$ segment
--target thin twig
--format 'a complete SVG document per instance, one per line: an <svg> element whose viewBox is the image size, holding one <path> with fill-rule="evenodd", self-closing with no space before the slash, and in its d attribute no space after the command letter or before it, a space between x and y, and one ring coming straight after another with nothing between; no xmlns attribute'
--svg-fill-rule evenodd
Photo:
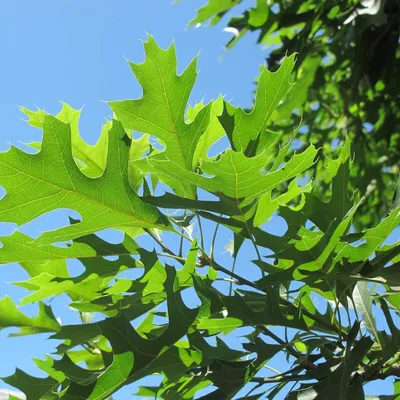
<svg viewBox="0 0 400 400"><path fill-rule="evenodd" d="M282 373L276 369L268 365L263 365L263 367L270 370L276 374L279 375L283 374Z"/></svg>
<svg viewBox="0 0 400 400"><path fill-rule="evenodd" d="M288 382L293 381L308 380L311 378L306 375L288 376L284 376L268 377L255 377L250 380L253 382L262 383L267 383ZM400 364L394 364L385 371L384 372L380 372L370 376L366 376L362 379L365 381L370 381L380 379L385 379L389 377L400 377ZM362 377L365 371L357 371L352 374L350 380L358 375Z"/></svg>
<svg viewBox="0 0 400 400"><path fill-rule="evenodd" d="M292 355L297 358L299 358L303 356L303 354L297 351L288 343L284 341L280 338L274 333L264 326L258 326L261 331L266 335L272 338L273 339L283 347Z"/></svg>
<svg viewBox="0 0 400 400"><path fill-rule="evenodd" d="M167 246L160 240L159 240L157 236L152 233L149 229L145 229L146 232L158 243L162 250L163 251L169 254L182 263L183 266L185 259L182 258L177 255ZM178 260L181 259L183 260Z"/></svg>
<svg viewBox="0 0 400 400"><path fill-rule="evenodd" d="M237 255L234 259L231 271L231 273L234 273L237 259ZM233 295L232 294L233 288L233 282L231 281L229 288L229 296Z"/></svg>
<svg viewBox="0 0 400 400"><path fill-rule="evenodd" d="M301 376L289 376L269 377L255 377L251 379L252 382L263 383L278 383L283 382L298 381L302 380L307 379L306 377L299 375Z"/></svg>
<svg viewBox="0 0 400 400"><path fill-rule="evenodd" d="M178 254L181 258L183 254L183 241L184 237L182 236L181 235L179 249L179 250ZM187 210L184 210L184 218L186 215ZM182 232L183 234L184 230L182 227Z"/></svg>
<svg viewBox="0 0 400 400"><path fill-rule="evenodd" d="M202 226L201 219L199 215L197 213L196 215L198 222L200 237L200 239L201 247L204 248L204 238Z"/></svg>
<svg viewBox="0 0 400 400"><path fill-rule="evenodd" d="M167 253L157 253L157 256L164 257L172 258L182 263L185 263L186 261L186 259L182 257L175 255ZM198 266L201 266L201 264L198 264Z"/></svg>
<svg viewBox="0 0 400 400"><path fill-rule="evenodd" d="M203 250L202 258L205 262L213 268L218 271L220 271L234 278L238 281L239 284L246 285L252 287L257 290L260 291L256 284L246 279L227 269L219 264L215 261L213 260L206 254L205 254Z"/></svg>
<svg viewBox="0 0 400 400"><path fill-rule="evenodd" d="M217 235L218 230L220 225L219 221L216 225L212 238L212 239L210 247L210 258L213 259L214 259L214 247ZM220 217L222 215L221 213Z"/></svg>

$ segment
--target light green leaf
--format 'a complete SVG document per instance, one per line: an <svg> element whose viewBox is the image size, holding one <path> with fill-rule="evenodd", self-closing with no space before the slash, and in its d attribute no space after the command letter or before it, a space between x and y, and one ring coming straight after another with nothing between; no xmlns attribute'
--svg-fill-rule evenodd
<svg viewBox="0 0 400 400"><path fill-rule="evenodd" d="M249 24L255 27L259 27L261 26L267 21L269 13L269 6L267 1L263 0L257 0L256 3L256 7L250 9L249 12L249 21L248 19Z"/></svg>
<svg viewBox="0 0 400 400"><path fill-rule="evenodd" d="M304 193L309 193L312 189L312 181L303 186L299 186L296 180L292 180L289 185L286 192L277 196L276 198L272 198L272 193L268 192L261 196L258 203L256 214L254 220L254 225L258 227L269 220L272 216L278 210L280 206L286 205ZM299 206L300 209L304 202L302 201Z"/></svg>
<svg viewBox="0 0 400 400"><path fill-rule="evenodd" d="M233 141L237 150L245 150L250 141L256 139L259 134L262 136L273 113L279 104L294 85L290 82L290 78L295 62L295 53L289 57L285 57L279 69L275 72L271 72L264 66L259 78L254 108L249 114L240 108L237 109L234 115L235 126L233 132Z"/></svg>
<svg viewBox="0 0 400 400"><path fill-rule="evenodd" d="M37 302L46 298L59 295L67 292L73 299L92 300L100 296L100 291L107 287L107 282L113 278L103 279L97 275L93 274L78 283L76 283L72 280L65 279L61 281L56 280L54 276L46 273L41 273L41 274L28 280L19 282L14 282L15 285L34 291L33 293L21 299L21 305Z"/></svg>
<svg viewBox="0 0 400 400"><path fill-rule="evenodd" d="M390 234L400 223L400 206L396 209L392 210L388 216L380 222L377 226L367 230L365 232L360 239L364 242L356 247L349 244L342 244L340 251L340 256L348 259L353 262L357 262L365 260L367 258L382 245L385 240Z"/></svg>
<svg viewBox="0 0 400 400"><path fill-rule="evenodd" d="M216 101L212 102L211 107L210 118L210 122L208 126L200 138L197 144L195 152L193 158L193 171L197 167L201 160L207 159L207 153L210 147L225 135L225 131L220 122L218 118L222 114L223 108L223 99L221 95ZM200 110L199 108L194 112L188 112L191 110L188 110L187 116L191 116L189 120L194 120ZM202 105L201 109L204 107Z"/></svg>
<svg viewBox="0 0 400 400"><path fill-rule="evenodd" d="M133 139L130 147L129 158L129 179L132 186L135 191L138 191L141 185L143 180L143 176L141 171L136 167L135 162L143 157L150 148L149 138L150 139L149 135L145 134L138 139Z"/></svg>
<svg viewBox="0 0 400 400"><path fill-rule="evenodd" d="M207 191L217 194L221 193L235 199L253 199L275 188L279 185L303 172L312 166L317 152L314 146L310 145L303 153L294 155L283 168L271 173L265 173L261 170L267 165L270 160L270 155L266 153L262 153L252 158L246 157L243 153L230 150L225 151L217 161L204 161L201 166L202 170L211 177L200 175L186 170L176 165L171 169L171 159L159 160L150 157L147 161L154 170L159 174L168 178L172 178L179 187L179 192L191 196L187 189L190 184L198 186Z"/></svg>
<svg viewBox="0 0 400 400"><path fill-rule="evenodd" d="M219 18L214 17L216 13L217 14L225 12L230 9L235 5L239 3L242 0L209 0L207 4L199 9L197 12L197 16L191 21L190 20L189 26L200 24L204 22L213 17L213 22L212 24L218 22Z"/></svg>
<svg viewBox="0 0 400 400"><path fill-rule="evenodd" d="M46 332L57 332L61 327L54 316L50 307L40 302L39 303L39 311L37 316L33 318L28 317L18 310L11 298L7 296L0 300L0 329L11 327L19 327L21 331L10 335L13 336L20 336Z"/></svg>
<svg viewBox="0 0 400 400"><path fill-rule="evenodd" d="M157 210L141 201L131 188L128 181L128 155L129 147L124 139L128 139L122 126L118 121L113 121L113 126L109 133L108 161L106 170L99 179L91 179L82 174L72 156L70 126L51 116L45 116L43 124L44 136L41 152L37 154L27 154L14 147L8 151L0 154L0 183L8 193L0 202L0 220L8 222L13 222L21 225L43 214L59 208L70 208L80 213L83 221L57 230L45 233L36 241L41 244L49 244L68 240L107 228L123 226L134 227L156 227L161 218Z"/></svg>
<svg viewBox="0 0 400 400"><path fill-rule="evenodd" d="M166 150L153 157L169 158L173 160L176 165L188 171L192 170L193 159L197 144L201 136L209 125L211 104L201 109L193 122L189 124L185 122L185 109L197 75L196 68L196 58L181 75L176 75L177 63L174 44L166 50L160 49L152 37L148 36L147 40L144 44L146 59L144 63L140 64L130 63L131 68L143 89L143 98L136 100L111 101L109 104L120 120L125 128L147 133L155 136L165 144ZM195 194L194 188L189 188L192 198Z"/></svg>
<svg viewBox="0 0 400 400"><path fill-rule="evenodd" d="M86 143L81 137L79 130L79 121L82 110L76 110L66 103L62 103L62 108L56 117L61 121L70 125L72 154L76 161L79 168L88 176L92 178L96 178L102 175L106 165L108 142L108 135L113 123L109 120L103 125L100 136L97 143L93 146ZM30 125L38 128L43 129L43 124L47 113L43 110L39 109L36 111L30 110L24 107L20 107L22 112L29 117L27 121ZM36 143L33 147L40 151L41 143Z"/></svg>
<svg viewBox="0 0 400 400"><path fill-rule="evenodd" d="M45 262L48 260L96 256L96 252L88 245L81 243L75 243L70 247L63 248L51 245L40 245L31 238L16 230L11 236L0 236L0 242L2 246L0 254L0 264L5 264L15 262L19 263L21 262L28 263L33 261L36 262Z"/></svg>

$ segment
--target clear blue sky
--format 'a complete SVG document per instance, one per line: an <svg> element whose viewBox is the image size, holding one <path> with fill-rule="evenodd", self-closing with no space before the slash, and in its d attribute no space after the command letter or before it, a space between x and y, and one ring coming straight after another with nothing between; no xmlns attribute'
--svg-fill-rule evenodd
<svg viewBox="0 0 400 400"><path fill-rule="evenodd" d="M2 62L0 66L0 107L3 122L0 134L0 151L6 151L9 142L16 144L41 139L41 133L22 121L22 115L17 105L33 108L37 105L51 113L57 113L60 108L59 101L64 101L76 108L84 107L80 126L82 135L90 144L95 142L106 117L111 117L110 108L102 101L141 97L141 90L123 57L134 62L142 62L144 55L141 41L146 39L146 32L152 34L160 45L165 48L174 40L176 45L180 72L200 50L198 65L200 73L190 101L192 105L203 98L207 101L215 98L221 93L238 105L247 107L251 105L253 87L252 82L266 56L256 43L256 35L247 35L229 54L223 50L230 34L223 32L223 24L210 28L186 29L186 25L205 0L187 0L173 5L171 0L99 0L95 1L83 0L21 0L1 2L0 46L2 54ZM41 375L32 362L31 357L43 358L44 352L51 352L56 345L56 341L45 341L46 335L9 339L5 337L15 329L8 329L0 332L0 377L12 374L16 366L34 375ZM8 265L0 268L0 298L8 293L16 302L25 295L24 291L5 282L23 280L28 277L19 265ZM35 237L40 230L53 228L65 224L66 212L60 211L26 226L23 231ZM77 323L76 314L66 308L67 299L62 297L52 302L63 323ZM0 222L0 234L9 234L14 227ZM123 389L114 398L119 399L129 398L132 390ZM36 311L36 306L25 306L22 310L32 316ZM223 248L227 236L222 232L220 244ZM254 2L245 1L234 13Z"/></svg>

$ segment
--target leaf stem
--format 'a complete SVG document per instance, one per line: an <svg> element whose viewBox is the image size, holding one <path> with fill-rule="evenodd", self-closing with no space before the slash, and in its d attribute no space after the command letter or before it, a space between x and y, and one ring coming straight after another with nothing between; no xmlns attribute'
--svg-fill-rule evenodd
<svg viewBox="0 0 400 400"><path fill-rule="evenodd" d="M158 243L162 250L164 252L169 254L179 261L183 264L184 264L185 259L177 255L167 246L155 235L152 233L150 229L145 229L146 232Z"/></svg>
<svg viewBox="0 0 400 400"><path fill-rule="evenodd" d="M214 248L217 235L218 230L220 225L219 221L216 225L212 238L210 249L210 258L213 259L214 259ZM222 214L219 215L222 216Z"/></svg>
<svg viewBox="0 0 400 400"><path fill-rule="evenodd" d="M233 288L233 283L235 282L231 281L229 287L229 296L233 295L232 294ZM231 273L234 273L237 259L237 257L235 257L233 263L231 271Z"/></svg>
<svg viewBox="0 0 400 400"><path fill-rule="evenodd" d="M180 238L179 252L178 253L181 258L183 254L183 241L184 237L182 235ZM184 213L184 218L186 215L187 210L185 208ZM183 227L182 229L182 234L183 232Z"/></svg>
<svg viewBox="0 0 400 400"><path fill-rule="evenodd" d="M200 239L201 247L204 248L204 238L202 226L201 219L199 215L197 214L196 213L196 217L198 221L199 231L200 235Z"/></svg>
<svg viewBox="0 0 400 400"><path fill-rule="evenodd" d="M309 379L309 378L299 375L301 376L289 376L269 377L255 377L250 380L253 382L262 383L278 383L283 382L298 381L302 380Z"/></svg>
<svg viewBox="0 0 400 400"><path fill-rule="evenodd" d="M263 291L262 290L258 288L256 284L242 277L222 266L218 263L210 258L206 253L205 254L203 249L199 249L203 251L202 258L205 262L213 268L218 271L220 271L234 278L238 281L238 283L243 285L247 285L259 291Z"/></svg>
<svg viewBox="0 0 400 400"><path fill-rule="evenodd" d="M303 355L303 354L297 351L288 343L284 341L280 338L274 333L270 330L264 326L260 325L261 326L258 326L262 333L270 337L278 343L283 347L286 348L289 353L298 359L304 356Z"/></svg>
<svg viewBox="0 0 400 400"><path fill-rule="evenodd" d="M175 255L167 253L157 253L157 256L164 257L172 258L182 263L185 263L186 259L182 257ZM200 264L199 265L200 267Z"/></svg>

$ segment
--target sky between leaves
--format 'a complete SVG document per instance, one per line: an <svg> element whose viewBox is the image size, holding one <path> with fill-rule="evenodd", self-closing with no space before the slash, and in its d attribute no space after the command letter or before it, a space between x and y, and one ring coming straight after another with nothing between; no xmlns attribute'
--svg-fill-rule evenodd
<svg viewBox="0 0 400 400"><path fill-rule="evenodd" d="M22 115L17 108L17 103L33 109L35 105L57 114L61 106L57 101L62 100L77 108L85 105L81 118L80 131L84 139L93 144L96 140L105 117L111 117L110 108L101 100L116 100L140 97L141 91L139 84L133 77L123 57L135 62L143 61L143 46L140 40L145 40L147 31L154 35L159 45L165 49L174 38L179 62L178 71L182 70L201 49L198 65L199 75L189 103L193 104L205 97L205 102L223 93L237 105L250 106L252 95L252 82L264 57L253 36L247 35L233 51L225 53L223 49L228 34L222 31L222 26L185 30L186 24L193 18L195 10L202 5L203 1L186 1L174 6L170 2L152 1L134 2L127 0L116 2L98 1L95 8L90 1L76 2L64 0L56 3L43 0L34 2L3 2L2 7L3 22L0 26L0 42L6 62L0 64L0 106L4 116L3 128L0 137L0 151L8 149L7 141L15 143L40 140L40 131L30 127L21 120ZM56 345L52 342L45 342L43 335L14 340L12 348L5 338L12 330L5 330L0 333L0 355L8 362L0 364L0 375L12 375L15 365L34 375L39 375L30 358L34 356L40 357ZM0 270L0 295L8 294L16 301L27 293L21 288L14 287L4 282L25 280L27 276L17 264ZM36 237L40 230L58 227L66 223L66 212L58 212L27 225L23 231ZM76 315L67 310L65 299L61 298L52 303L63 322L77 323ZM122 399L135 391L123 389L113 398ZM10 233L13 227L7 224L0 224L0 234ZM36 306L24 306L23 311L32 316L36 314ZM223 248L228 239L222 234L218 248ZM275 233L283 230L282 225L278 223L274 226ZM104 235L112 240L119 240L114 235ZM243 8L249 5L252 1L243 1ZM378 391L384 394L385 388L383 384ZM229 256L225 253L224 258L229 262Z"/></svg>

